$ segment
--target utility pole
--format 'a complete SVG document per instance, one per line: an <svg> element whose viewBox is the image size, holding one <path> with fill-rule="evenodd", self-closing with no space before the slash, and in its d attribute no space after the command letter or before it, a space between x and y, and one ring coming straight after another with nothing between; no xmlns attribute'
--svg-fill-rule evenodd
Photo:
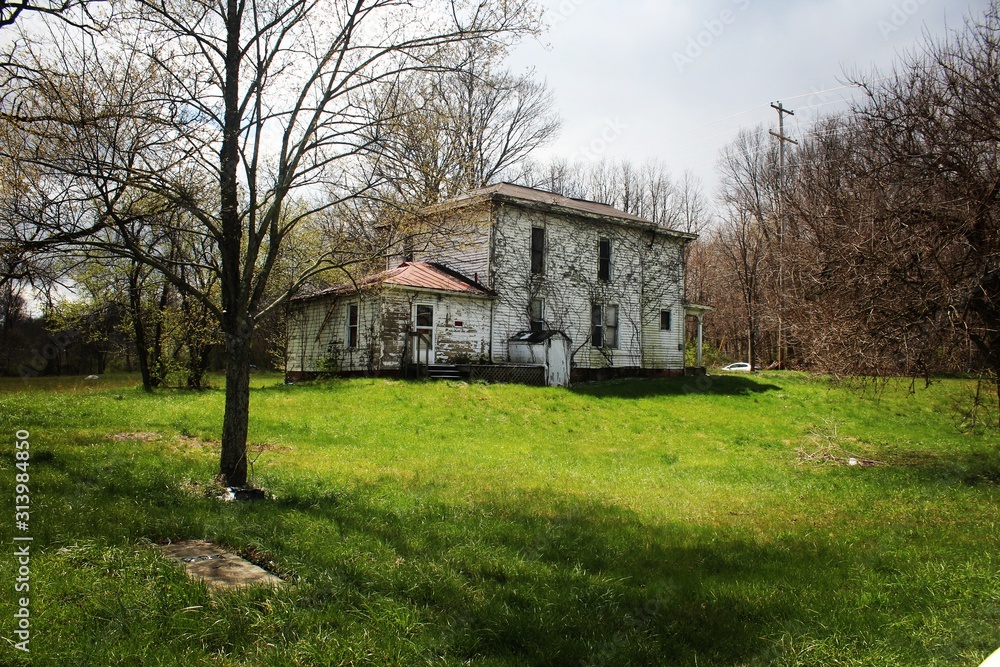
<svg viewBox="0 0 1000 667"><path fill-rule="evenodd" d="M779 140L779 171L778 194L778 239L779 249L778 286L779 296L777 344L778 348L778 368L783 370L785 364L784 353L783 318L784 303L783 280L783 244L785 232L784 213L784 183L785 161L785 142L798 145L798 142L786 136L784 132L784 115L795 115L793 111L784 108L780 101L770 106L778 112L779 120L779 133L770 130L770 134Z"/></svg>

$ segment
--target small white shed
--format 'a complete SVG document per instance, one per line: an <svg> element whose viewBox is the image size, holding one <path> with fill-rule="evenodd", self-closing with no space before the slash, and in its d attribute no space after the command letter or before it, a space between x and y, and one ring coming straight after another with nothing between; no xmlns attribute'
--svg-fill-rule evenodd
<svg viewBox="0 0 1000 667"><path fill-rule="evenodd" d="M515 334L509 341L509 355L511 363L545 366L546 386L559 386L568 387L570 383L571 357L571 339L561 331L528 331Z"/></svg>

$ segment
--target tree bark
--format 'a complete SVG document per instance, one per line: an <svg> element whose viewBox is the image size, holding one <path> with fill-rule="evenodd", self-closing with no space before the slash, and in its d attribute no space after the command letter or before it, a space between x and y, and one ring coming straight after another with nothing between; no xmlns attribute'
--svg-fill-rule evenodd
<svg viewBox="0 0 1000 667"><path fill-rule="evenodd" d="M251 336L248 326L242 330L238 329L233 333L226 333L226 392L220 464L220 473L226 486L244 486L247 481L247 465L246 446L248 430L250 363L250 346Z"/></svg>
<svg viewBox="0 0 1000 667"><path fill-rule="evenodd" d="M144 391L150 393L154 390L150 369L148 351L144 327L141 315L141 293L138 281L138 269L133 267L129 274L129 299L137 356L137 362L140 372Z"/></svg>
<svg viewBox="0 0 1000 667"><path fill-rule="evenodd" d="M994 380L997 398L997 425L1000 429L1000 364L997 364L994 368Z"/></svg>
<svg viewBox="0 0 1000 667"><path fill-rule="evenodd" d="M226 349L226 396L220 462L220 475L228 486L244 486L247 479L247 445L249 398L249 370L251 327L248 315L248 287L243 284L243 267L241 256L244 234L239 213L237 170L239 162L239 135L241 124L239 101L239 87L241 10L237 0L227 0L225 19L227 43L223 92L225 109L220 157L221 238L219 243L223 313L223 327Z"/></svg>

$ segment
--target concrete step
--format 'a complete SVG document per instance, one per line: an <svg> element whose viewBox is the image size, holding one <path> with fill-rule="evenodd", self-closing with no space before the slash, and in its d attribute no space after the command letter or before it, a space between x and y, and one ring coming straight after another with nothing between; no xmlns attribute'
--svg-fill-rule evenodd
<svg viewBox="0 0 1000 667"><path fill-rule="evenodd" d="M466 379L463 373L454 365L436 364L427 366L427 375L430 379L441 380L462 380Z"/></svg>

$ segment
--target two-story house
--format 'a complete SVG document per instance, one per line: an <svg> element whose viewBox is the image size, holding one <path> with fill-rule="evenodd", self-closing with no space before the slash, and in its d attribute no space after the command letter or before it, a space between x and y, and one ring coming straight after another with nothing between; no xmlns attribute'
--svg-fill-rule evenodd
<svg viewBox="0 0 1000 667"><path fill-rule="evenodd" d="M504 364L511 360L511 341L522 332L559 332L568 347L574 379L684 370L684 246L697 236L668 229L605 205L505 183L477 190L429 209L425 218L439 233L432 233L398 265L355 282L297 298L291 303L286 371L291 379L322 372L398 373L409 364Z"/></svg>

